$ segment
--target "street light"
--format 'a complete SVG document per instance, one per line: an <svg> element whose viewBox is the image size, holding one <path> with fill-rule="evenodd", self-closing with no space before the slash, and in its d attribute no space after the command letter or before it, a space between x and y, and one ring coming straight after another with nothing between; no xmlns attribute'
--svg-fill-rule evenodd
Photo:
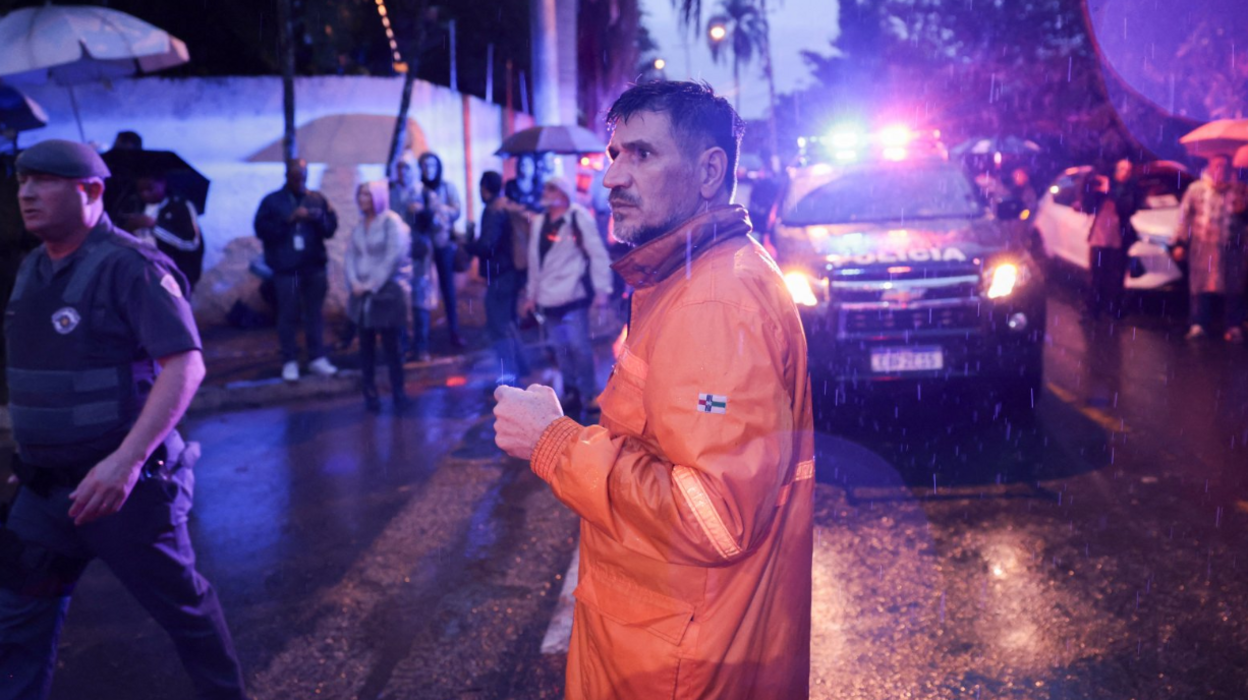
<svg viewBox="0 0 1248 700"><path fill-rule="evenodd" d="M656 71L661 71L665 69L666 63L663 58L656 58L653 63L653 66Z"/></svg>
<svg viewBox="0 0 1248 700"><path fill-rule="evenodd" d="M726 23L723 19L717 18L712 20L708 26L708 37L715 45L722 41L727 37L728 31Z"/></svg>

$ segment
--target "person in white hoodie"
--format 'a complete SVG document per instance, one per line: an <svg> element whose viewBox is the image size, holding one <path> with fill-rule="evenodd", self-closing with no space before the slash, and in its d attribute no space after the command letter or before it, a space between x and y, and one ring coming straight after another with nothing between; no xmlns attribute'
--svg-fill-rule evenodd
<svg viewBox="0 0 1248 700"><path fill-rule="evenodd" d="M574 201L574 192L565 180L556 177L545 184L542 195L544 214L534 218L529 243L526 293L521 312L522 316L532 311L543 325L554 348L565 389L562 399L566 410L595 410L598 391L594 358L589 329L589 310L607 308L612 290L612 279L609 257L597 228L593 214Z"/></svg>

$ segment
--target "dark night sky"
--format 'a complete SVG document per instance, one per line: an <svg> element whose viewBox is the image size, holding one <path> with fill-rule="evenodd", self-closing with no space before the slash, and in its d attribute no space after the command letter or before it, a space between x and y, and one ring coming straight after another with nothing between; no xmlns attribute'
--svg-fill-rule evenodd
<svg viewBox="0 0 1248 700"><path fill-rule="evenodd" d="M189 64L161 75L253 75L278 73L276 0L73 0L74 4L99 5L126 12L166 30L186 42L193 61ZM450 65L445 19L458 19L458 71L461 90L480 95L484 92L487 44L495 44L495 80L501 100L505 61L510 58L518 71L528 68L528 0L492 0L488 2L444 2L418 73L421 78L445 85L449 79ZM304 75L339 73L393 75L384 31L373 0L294 0L297 29L297 72ZM415 38L418 0L385 0L402 47ZM43 5L45 0L0 0L0 14L21 7Z"/></svg>

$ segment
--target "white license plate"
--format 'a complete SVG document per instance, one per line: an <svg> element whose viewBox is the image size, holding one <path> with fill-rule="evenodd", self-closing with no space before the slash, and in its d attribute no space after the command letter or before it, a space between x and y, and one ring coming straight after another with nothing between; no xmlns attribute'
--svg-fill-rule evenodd
<svg viewBox="0 0 1248 700"><path fill-rule="evenodd" d="M902 348L880 348L871 350L871 368L873 372L882 373L889 373L919 371L933 371L943 369L943 353L940 347L906 347Z"/></svg>

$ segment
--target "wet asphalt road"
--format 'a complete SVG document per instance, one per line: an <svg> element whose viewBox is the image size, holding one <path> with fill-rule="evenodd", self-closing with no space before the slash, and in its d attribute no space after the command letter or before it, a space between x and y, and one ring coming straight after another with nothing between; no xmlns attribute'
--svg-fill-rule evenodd
<svg viewBox="0 0 1248 700"><path fill-rule="evenodd" d="M812 698L1248 698L1248 348L1183 342L1179 321L1149 313L1112 328L1080 326L1071 296L1059 291L1050 300L1045 392L1032 420L1010 421L972 390L877 398L837 409L819 443ZM539 654L575 544L577 522L526 468L494 451L483 374L460 386L425 387L409 414L369 416L353 398L194 419L187 433L204 444L193 525L202 568L220 591L252 691L257 698L560 698L563 656ZM53 697L59 700L185 698L190 688L165 637L103 567L91 567L70 610Z"/></svg>

